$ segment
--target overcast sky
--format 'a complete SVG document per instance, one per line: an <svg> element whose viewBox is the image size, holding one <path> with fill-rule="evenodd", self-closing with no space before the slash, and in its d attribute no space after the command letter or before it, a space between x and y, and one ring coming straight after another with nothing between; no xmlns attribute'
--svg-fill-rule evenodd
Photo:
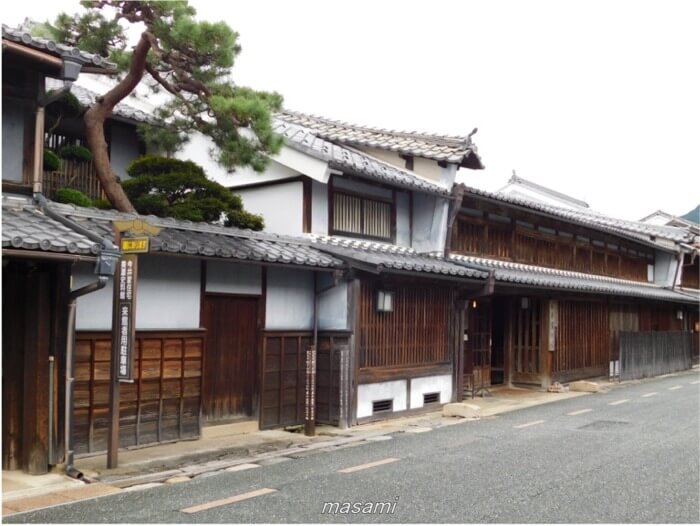
<svg viewBox="0 0 700 526"><path fill-rule="evenodd" d="M638 219L658 209L682 215L700 203L700 1L472 1L440 0L406 1L354 0L350 2L299 0L194 1L199 18L223 20L239 33L243 50L234 68L235 82L282 93L287 108L360 124L403 130L465 135L478 126L474 140L486 166L484 171L460 170L462 182L494 191L505 184L513 169L523 177L587 201L595 209L621 218ZM2 23L17 24L27 16L40 20L53 19L59 10L77 11L78 2L5 2Z"/></svg>

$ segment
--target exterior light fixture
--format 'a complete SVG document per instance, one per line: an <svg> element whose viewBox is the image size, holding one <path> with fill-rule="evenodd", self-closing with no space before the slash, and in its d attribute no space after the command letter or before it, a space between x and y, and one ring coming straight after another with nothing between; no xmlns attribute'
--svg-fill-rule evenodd
<svg viewBox="0 0 700 526"><path fill-rule="evenodd" d="M476 309L477 307L477 301L475 300L473 300L472 304L472 308Z"/></svg>
<svg viewBox="0 0 700 526"><path fill-rule="evenodd" d="M683 311L679 309L676 313L676 319L681 320L683 320Z"/></svg>
<svg viewBox="0 0 700 526"><path fill-rule="evenodd" d="M94 273L100 276L111 277L115 275L116 269L121 256L120 252L116 247L112 248L103 247L103 248L97 258Z"/></svg>
<svg viewBox="0 0 700 526"><path fill-rule="evenodd" d="M529 307L529 298L525 297L522 297L521 300L521 308L524 309L528 309Z"/></svg>
<svg viewBox="0 0 700 526"><path fill-rule="evenodd" d="M377 312L393 312L393 299L394 295L393 291L379 290L377 293Z"/></svg>

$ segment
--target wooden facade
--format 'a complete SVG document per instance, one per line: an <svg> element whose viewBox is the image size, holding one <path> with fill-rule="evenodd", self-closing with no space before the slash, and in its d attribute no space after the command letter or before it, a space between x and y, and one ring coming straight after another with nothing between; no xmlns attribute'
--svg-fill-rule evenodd
<svg viewBox="0 0 700 526"><path fill-rule="evenodd" d="M265 429L285 426L300 425L304 422L306 375L306 351L313 341L313 334L309 331L293 331L278 332L266 331L263 335L260 428Z"/></svg>
<svg viewBox="0 0 700 526"><path fill-rule="evenodd" d="M684 254L682 271L681 282L681 287L696 289L700 289L700 257L689 254Z"/></svg>
<svg viewBox="0 0 700 526"><path fill-rule="evenodd" d="M201 310L202 325L207 331L207 343L203 371L203 414L206 422L219 422L241 418L251 418L257 414L259 353L260 297L209 293L203 295Z"/></svg>
<svg viewBox="0 0 700 526"><path fill-rule="evenodd" d="M64 422L62 417L64 406L65 350L67 314L66 308L69 286L70 264L3 258L3 305L2 358L2 469L21 469L33 474L47 473L50 463L55 463L63 459L64 441Z"/></svg>
<svg viewBox="0 0 700 526"><path fill-rule="evenodd" d="M378 312L376 304L378 290L385 286L364 279L361 284L358 315L359 323L357 337L359 350L357 358L360 377L366 372L384 370L390 375L392 371L451 363L451 351L449 343L449 322L454 300L452 291L446 287L419 285L400 285L388 287L394 293L393 312Z"/></svg>
<svg viewBox="0 0 700 526"><path fill-rule="evenodd" d="M648 278L647 266L655 264L653 250L638 244L595 231L521 212L509 211L507 217L499 208L479 203L469 203L473 208L463 208L452 229L451 250L455 253L602 275L646 282Z"/></svg>
<svg viewBox="0 0 700 526"><path fill-rule="evenodd" d="M175 331L137 331L133 383L120 383L120 447L127 447L200 436L201 421L202 359L205 342L205 330ZM74 437L76 454L104 452L107 447L108 428L111 333L106 331L93 332L78 332L76 339L74 422Z"/></svg>

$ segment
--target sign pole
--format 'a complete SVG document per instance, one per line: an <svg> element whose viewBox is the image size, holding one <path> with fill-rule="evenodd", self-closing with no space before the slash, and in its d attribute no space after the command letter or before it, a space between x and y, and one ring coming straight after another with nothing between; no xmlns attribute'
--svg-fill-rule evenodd
<svg viewBox="0 0 700 526"><path fill-rule="evenodd" d="M118 463L120 404L119 373L119 284L122 281L121 260L117 267L113 283L113 311L111 345L111 362L109 408L109 426L108 443L107 468L112 469L117 467ZM121 233L116 226L113 227L114 241L118 247L121 243Z"/></svg>
<svg viewBox="0 0 700 526"><path fill-rule="evenodd" d="M150 245L150 237L132 237L135 234L157 235L161 229L136 218L136 220L113 221L114 243L120 247L123 255L116 270L113 285L113 304L110 387L107 468L112 469L118 467L120 407L120 382L133 382L133 370L135 346L135 323L136 293L138 269L138 253L149 253ZM128 232L131 237L123 237L121 232Z"/></svg>

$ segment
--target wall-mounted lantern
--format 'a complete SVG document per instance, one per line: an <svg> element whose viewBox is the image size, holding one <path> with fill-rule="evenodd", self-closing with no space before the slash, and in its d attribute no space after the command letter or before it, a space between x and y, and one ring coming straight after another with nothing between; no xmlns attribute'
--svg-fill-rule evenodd
<svg viewBox="0 0 700 526"><path fill-rule="evenodd" d="M676 311L676 319L679 320L683 320L683 310L680 310L680 309Z"/></svg>
<svg viewBox="0 0 700 526"><path fill-rule="evenodd" d="M393 312L394 295L393 291L381 290L377 290L377 312Z"/></svg>
<svg viewBox="0 0 700 526"><path fill-rule="evenodd" d="M472 302L472 308L475 309L477 308L477 302L478 301L474 300Z"/></svg>
<svg viewBox="0 0 700 526"><path fill-rule="evenodd" d="M522 297L521 300L521 309L528 309L530 305L529 304L529 298L525 297Z"/></svg>

